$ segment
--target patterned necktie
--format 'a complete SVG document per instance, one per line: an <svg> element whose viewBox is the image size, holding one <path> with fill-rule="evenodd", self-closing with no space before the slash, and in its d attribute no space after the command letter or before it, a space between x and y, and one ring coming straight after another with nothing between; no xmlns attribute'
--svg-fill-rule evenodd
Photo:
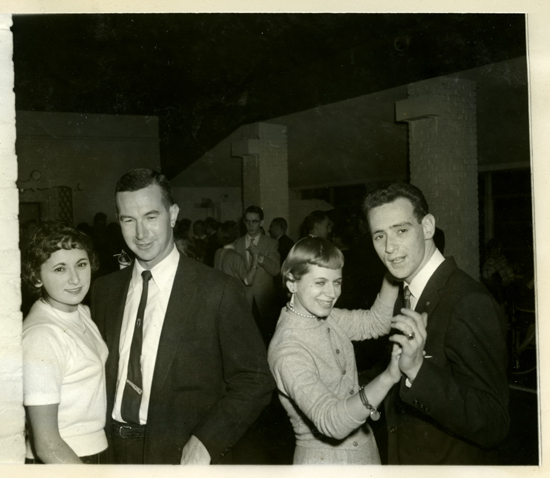
<svg viewBox="0 0 550 478"><path fill-rule="evenodd" d="M139 412L143 390L141 364L141 357L143 337L143 323L148 293L148 284L153 275L148 269L142 272L143 283L142 292L139 304L129 356L127 376L121 404L121 415L124 421L140 425L139 416Z"/></svg>
<svg viewBox="0 0 550 478"><path fill-rule="evenodd" d="M411 300L410 302L411 293L409 287L405 285L403 289L404 306L402 307L409 309L411 309Z"/></svg>

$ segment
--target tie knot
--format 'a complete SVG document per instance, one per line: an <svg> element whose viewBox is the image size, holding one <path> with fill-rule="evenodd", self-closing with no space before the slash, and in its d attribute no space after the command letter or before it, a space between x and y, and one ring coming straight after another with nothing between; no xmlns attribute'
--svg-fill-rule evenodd
<svg viewBox="0 0 550 478"><path fill-rule="evenodd" d="M145 270L141 273L144 282L148 282L152 277L152 274L150 270Z"/></svg>
<svg viewBox="0 0 550 478"><path fill-rule="evenodd" d="M410 299L411 293L411 292L408 286L406 284L403 289L403 291L404 299L406 300Z"/></svg>

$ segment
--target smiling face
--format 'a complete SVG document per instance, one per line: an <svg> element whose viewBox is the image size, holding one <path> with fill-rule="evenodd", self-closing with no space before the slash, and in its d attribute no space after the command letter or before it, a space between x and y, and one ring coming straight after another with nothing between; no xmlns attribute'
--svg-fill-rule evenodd
<svg viewBox="0 0 550 478"><path fill-rule="evenodd" d="M299 312L306 315L314 315L318 317L327 317L334 306L341 293L342 277L342 269L331 269L310 264L309 271L296 281L287 281L287 285L290 291L294 291L294 308Z"/></svg>
<svg viewBox="0 0 550 478"><path fill-rule="evenodd" d="M118 216L124 238L128 246L136 255L141 265L146 269L150 269L162 261L172 251L174 243L173 236L173 228L176 222L179 209L177 205L173 204L168 209L163 199L161 186L154 184L136 191L117 192L116 197Z"/></svg>
<svg viewBox="0 0 550 478"><path fill-rule="evenodd" d="M435 250L435 245L432 240L435 229L435 218L429 213L419 222L413 211L413 205L408 199L399 198L394 201L371 209L367 216L376 252L388 269L396 278L406 280L409 284L428 261Z"/></svg>
<svg viewBox="0 0 550 478"><path fill-rule="evenodd" d="M91 267L87 252L82 249L75 248L70 250L60 249L56 251L41 265L40 272L40 281L35 284L36 287L44 287L46 294L46 301L56 309L66 312L71 312L75 311L86 295L90 287L91 275Z"/></svg>
<svg viewBox="0 0 550 478"><path fill-rule="evenodd" d="M264 223L261 219L258 213L249 212L245 214L244 223L246 227L248 234L252 237L254 237L260 233L260 229Z"/></svg>

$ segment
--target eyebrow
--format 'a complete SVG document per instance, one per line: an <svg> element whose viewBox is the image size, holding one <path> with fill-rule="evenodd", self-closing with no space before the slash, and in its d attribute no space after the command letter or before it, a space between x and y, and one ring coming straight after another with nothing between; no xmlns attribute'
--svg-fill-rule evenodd
<svg viewBox="0 0 550 478"><path fill-rule="evenodd" d="M60 266L67 266L67 263L63 262L61 262L51 266L54 267L54 268ZM89 257L82 257L76 261L79 263L83 261L89 261Z"/></svg>
<svg viewBox="0 0 550 478"><path fill-rule="evenodd" d="M153 214L160 214L160 211L156 210L152 210L143 214L142 216L147 216ZM130 218L134 218L134 216L119 214L118 213L118 217L119 219Z"/></svg>
<svg viewBox="0 0 550 478"><path fill-rule="evenodd" d="M410 221L407 221L403 222L396 224L390 226L389 229L393 229L405 226L412 226L412 224ZM377 230L371 233L374 235L378 233L382 233L385 231L381 230Z"/></svg>

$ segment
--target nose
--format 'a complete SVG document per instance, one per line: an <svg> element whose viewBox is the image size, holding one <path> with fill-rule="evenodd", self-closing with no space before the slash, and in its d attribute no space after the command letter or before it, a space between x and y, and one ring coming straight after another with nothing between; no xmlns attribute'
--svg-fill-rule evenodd
<svg viewBox="0 0 550 478"><path fill-rule="evenodd" d="M79 275L78 271L74 268L70 268L70 272L69 283L72 284L77 285L80 281Z"/></svg>
<svg viewBox="0 0 550 478"><path fill-rule="evenodd" d="M333 283L327 283L325 286L324 291L325 295L329 298L334 299L337 295L336 289Z"/></svg>
<svg viewBox="0 0 550 478"><path fill-rule="evenodd" d="M387 237L386 240L385 249L386 253L390 254L394 252L398 249L398 245L396 241L391 237Z"/></svg>
<svg viewBox="0 0 550 478"><path fill-rule="evenodd" d="M147 237L148 232L147 229L144 224L140 221L136 221L136 239L141 240Z"/></svg>

